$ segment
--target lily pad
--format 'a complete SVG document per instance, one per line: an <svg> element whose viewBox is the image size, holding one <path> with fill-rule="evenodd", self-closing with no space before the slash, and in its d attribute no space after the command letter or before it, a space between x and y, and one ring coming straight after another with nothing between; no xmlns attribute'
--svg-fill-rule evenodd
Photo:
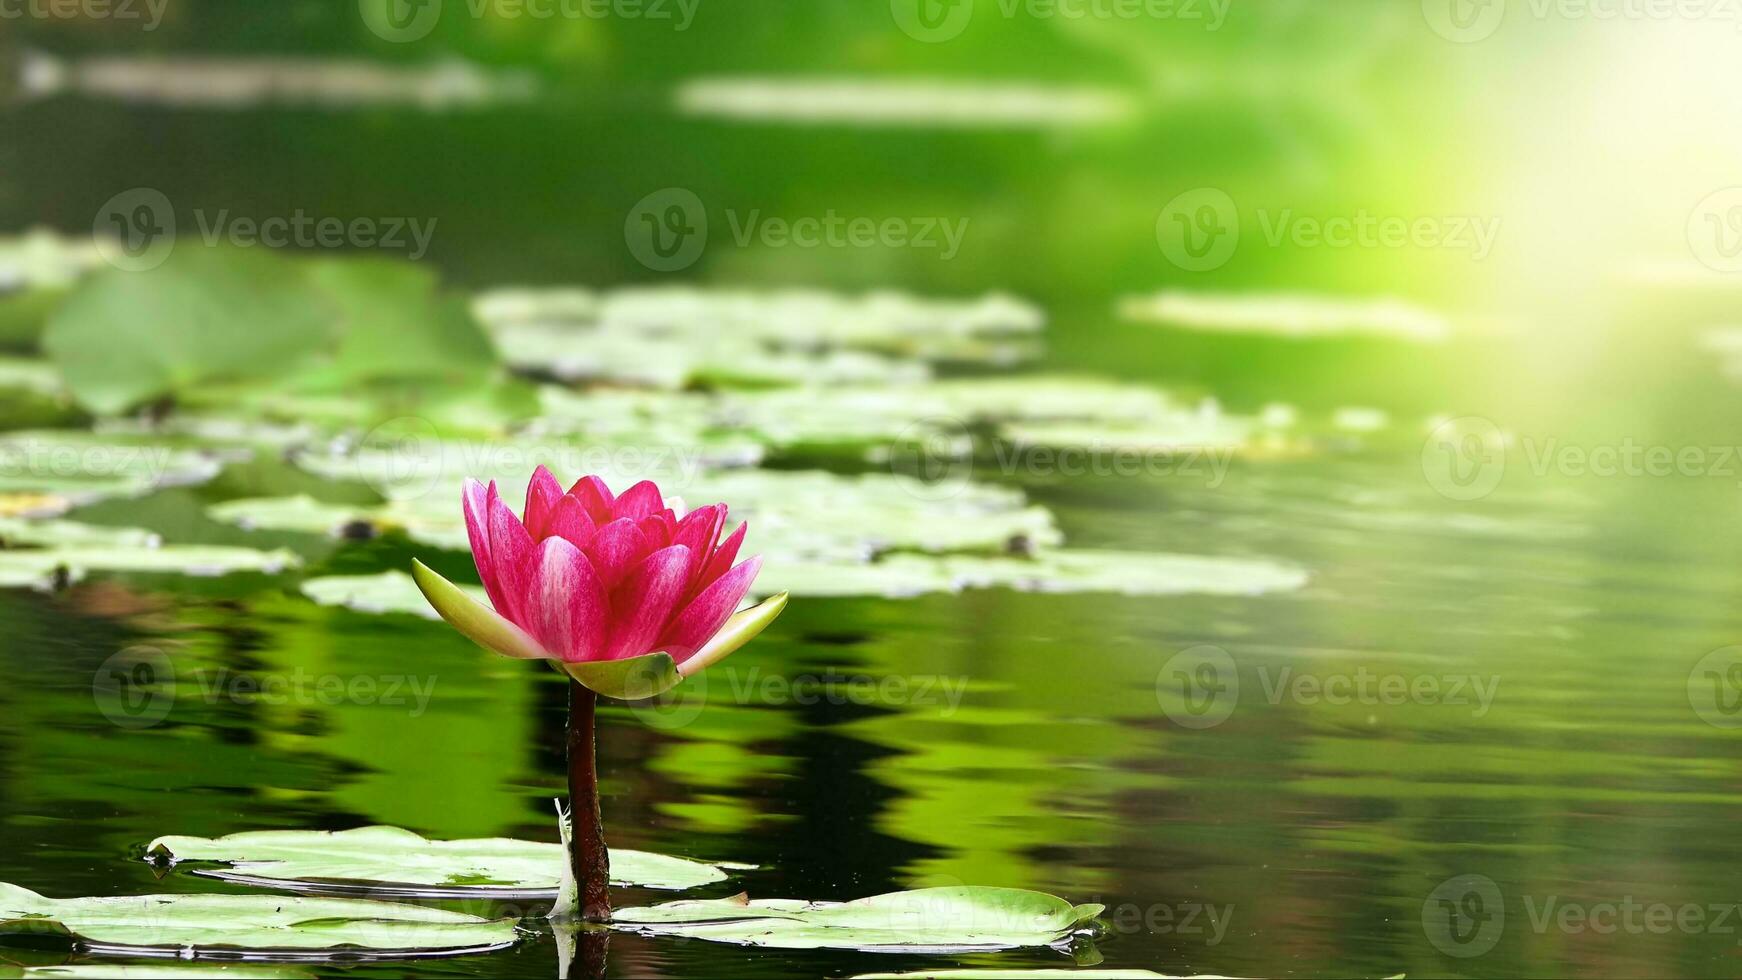
<svg viewBox="0 0 1742 980"><path fill-rule="evenodd" d="M812 560L770 554L752 593L764 597L784 590L803 597L875 596L897 598L997 587L1034 592L1065 593L1102 592L1135 595L1261 595L1295 591L1307 585L1309 574L1301 568L1261 558L1237 558L1134 552L1046 549L1030 557L988 557L900 553L865 562ZM401 613L436 619L436 615L409 576L396 570L371 575L311 578L302 584L303 594L324 605L340 605L365 613ZM487 601L480 586L468 585L460 589L479 602Z"/></svg>
<svg viewBox="0 0 1742 980"><path fill-rule="evenodd" d="M522 899L550 899L556 894L567 859L560 844L504 839L430 840L400 827L374 826L342 831L254 831L213 838L166 836L152 841L146 858L223 863L227 868L197 868L194 873L247 884L325 892L364 891L372 895ZM610 850L612 882L617 885L673 890L696 888L726 880L728 870L742 870L744 865L706 863L652 852L614 848Z"/></svg>
<svg viewBox="0 0 1742 980"><path fill-rule="evenodd" d="M1442 342L1452 334L1449 320L1443 315L1393 299L1357 299L1301 294L1260 295L1200 293L1172 290L1145 297L1128 297L1119 304L1120 316L1129 320L1199 331L1266 334L1293 338L1376 336L1425 343Z"/></svg>
<svg viewBox="0 0 1742 980"><path fill-rule="evenodd" d="M56 396L62 393L62 385L59 373L52 364L36 358L0 357L0 389L26 392L46 396Z"/></svg>
<svg viewBox="0 0 1742 980"><path fill-rule="evenodd" d="M1062 944L1091 930L1104 905L1075 905L1045 893L1007 888L960 886L891 893L844 903L749 899L742 895L728 899L674 902L652 907L617 910L613 917L614 926L650 935L692 938L745 945L800 949L847 948L881 952L935 952L1004 949Z"/></svg>
<svg viewBox="0 0 1742 980"><path fill-rule="evenodd" d="M326 958L347 954L392 955L454 955L507 947L519 939L514 919L493 919L428 907L355 899L241 895L156 895L52 899L12 884L0 883L0 936L58 936L106 952L131 955L155 952L190 957L203 955L232 956L242 953L282 953L288 958L313 954Z"/></svg>
<svg viewBox="0 0 1742 980"><path fill-rule="evenodd" d="M264 551L242 547L193 545L127 546L113 543L105 545L74 545L36 549L0 550L0 587L46 588L58 584L82 580L89 573L160 573L213 576L242 572L276 574L300 564L300 556L287 550Z"/></svg>
<svg viewBox="0 0 1742 980"><path fill-rule="evenodd" d="M345 607L361 613L376 614L396 613L414 615L427 619L440 619L439 615L424 596L411 575L396 570L368 575L315 577L305 580L299 589L305 596L322 605ZM478 602L487 604L489 600L482 586L460 586L461 591Z"/></svg>
<svg viewBox="0 0 1742 980"><path fill-rule="evenodd" d="M1113 126L1138 114L1140 105L1130 93L1112 88L1025 82L885 79L846 77L737 77L699 78L684 83L676 93L676 108L681 114L743 122L774 123L802 126L841 126L999 130Z"/></svg>
<svg viewBox="0 0 1742 980"><path fill-rule="evenodd" d="M29 520L0 516L0 547L11 548L22 546L56 547L69 546L127 549L154 548L161 544L161 538L153 532L137 528L105 526L60 520Z"/></svg>
<svg viewBox="0 0 1742 980"><path fill-rule="evenodd" d="M889 291L853 296L810 290L742 291L659 286L627 288L595 294L571 290L506 290L482 294L474 300L474 313L498 339L525 327L558 330L608 346L634 341L667 345L690 370L707 371L706 355L693 365L691 351L735 352L739 360L749 351L752 361L784 354L815 356L833 351L862 351L918 360L970 360L1004 364L1032 353L1031 341L1044 328L1044 315L1033 305L1000 293L967 300L925 298ZM646 371L624 360L631 370Z"/></svg>
<svg viewBox="0 0 1742 980"><path fill-rule="evenodd" d="M213 452L72 431L38 430L13 432L0 436L0 494L35 494L54 497L66 502L62 509L106 499L139 497L167 487L201 484L217 476L226 457Z"/></svg>
<svg viewBox="0 0 1742 980"><path fill-rule="evenodd" d="M818 471L740 470L713 472L675 468L661 479L661 488L694 504L718 500L730 502L734 518L752 522L752 548L765 555L859 563L883 551L1001 551L1015 538L1034 545L1056 544L1061 539L1048 510L1030 505L1018 490L970 482L941 494L921 480L886 473L844 476ZM486 446L468 468L460 455L434 469L441 482L394 481L391 461L367 472L383 481L388 496L403 495L384 506L330 510L283 498L227 502L207 511L215 518L268 530L330 532L336 522L365 521L382 528L398 527L418 542L457 551L470 548L460 505L459 473L498 478L504 499L519 500L534 463L521 447L505 444L492 451ZM304 461L312 470L334 476L348 475L344 464L329 456L317 462ZM644 470L607 480L625 486L647 475ZM501 472L475 468L493 460L504 461Z"/></svg>

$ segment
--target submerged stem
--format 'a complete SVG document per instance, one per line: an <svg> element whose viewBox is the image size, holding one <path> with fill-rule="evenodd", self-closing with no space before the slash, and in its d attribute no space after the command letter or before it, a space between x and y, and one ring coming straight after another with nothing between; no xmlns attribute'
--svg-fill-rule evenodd
<svg viewBox="0 0 1742 980"><path fill-rule="evenodd" d="M570 854L571 868L578 892L582 919L595 922L609 921L612 911L608 892L609 858L604 840L596 772L595 721L596 694L572 679L569 684L568 765L569 798L573 832Z"/></svg>

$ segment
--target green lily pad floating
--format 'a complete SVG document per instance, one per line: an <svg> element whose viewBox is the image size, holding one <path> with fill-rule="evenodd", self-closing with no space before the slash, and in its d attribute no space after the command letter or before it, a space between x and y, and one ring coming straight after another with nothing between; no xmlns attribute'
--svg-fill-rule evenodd
<svg viewBox="0 0 1742 980"><path fill-rule="evenodd" d="M204 450L183 448L77 431L40 430L12 432L0 437L0 494L33 494L61 501L55 512L105 499L140 497L164 488L204 483L217 475L228 456Z"/></svg>
<svg viewBox="0 0 1742 980"><path fill-rule="evenodd" d="M0 357L0 390L20 391L45 396L58 396L63 391L59 373L52 364L37 358Z"/></svg>
<svg viewBox="0 0 1742 980"><path fill-rule="evenodd" d="M473 311L497 339L523 328L560 329L606 347L635 341L668 344L687 366L696 352L734 350L738 361L770 355L814 355L837 351L873 352L897 358L1007 363L1030 355L1045 318L1035 306L999 293L968 300L921 298L890 291L850 296L811 290L739 291L660 286L627 288L595 294L571 289L495 291L475 297ZM686 370L707 374L706 356ZM646 370L622 359L634 372ZM647 377L621 379L646 382Z"/></svg>
<svg viewBox="0 0 1742 980"><path fill-rule="evenodd" d="M1303 294L1222 294L1169 290L1151 296L1123 298L1118 307L1122 319L1197 331L1262 334L1292 338L1363 336L1383 337L1422 343L1444 342L1453 333L1450 321L1444 315L1392 299L1365 300Z"/></svg>
<svg viewBox="0 0 1742 980"><path fill-rule="evenodd" d="M0 980L316 980L317 974L298 967L257 964L196 964L183 965L154 963L141 965L127 964L76 964L22 967L9 971L0 967Z"/></svg>
<svg viewBox="0 0 1742 980"><path fill-rule="evenodd" d="M0 883L0 937L57 936L92 951L116 955L174 955L182 958L260 956L316 959L458 955L506 948L519 939L514 919L494 919L428 907L367 900L256 895L156 895L52 899L10 883Z"/></svg>
<svg viewBox="0 0 1742 980"><path fill-rule="evenodd" d="M22 546L51 547L83 547L129 549L155 548L161 545L161 538L153 532L137 528L96 525L60 520L29 520L0 516L0 546L13 549Z"/></svg>
<svg viewBox="0 0 1742 980"><path fill-rule="evenodd" d="M18 236L0 236L0 293L27 288L59 289L69 287L86 271L102 267L104 260L101 252L90 236L61 236L45 229L34 229Z"/></svg>
<svg viewBox="0 0 1742 980"><path fill-rule="evenodd" d="M365 891L372 895L442 898L554 899L567 859L560 844L504 839L429 840L408 830L384 825L341 831L254 831L213 838L164 836L147 846L147 860L219 862L229 867L194 869L196 874L247 884L325 892ZM610 850L612 884L670 890L697 888L726 880L730 870L745 870L746 865L706 863L652 852L614 848Z"/></svg>
<svg viewBox="0 0 1742 980"><path fill-rule="evenodd" d="M1047 549L1028 557L981 557L962 555L893 554L872 562L812 561L770 553L752 594L760 596L783 590L804 597L858 597L904 598L998 587L1030 592L1063 593L1099 592L1132 595L1211 595L1254 596L1297 591L1310 581L1307 571L1271 560L1131 552ZM395 570L370 575L318 577L305 580L300 591L315 602L372 614L407 614L429 619L438 618L408 574ZM461 587L480 602L488 602L480 586Z"/></svg>
<svg viewBox="0 0 1742 980"><path fill-rule="evenodd" d="M852 448L878 461L918 443L929 452L967 455L972 449L969 427L989 431L1019 445L1075 446L1152 451L1214 447L1240 451L1268 431L1264 419L1226 414L1212 402L1187 403L1151 387L1073 376L1033 375L1010 378L982 378L923 383L864 385L839 384L708 393L583 391L544 386L539 392L543 415L534 427L537 432L578 434L595 441L632 435L650 445L722 440L729 434L791 454Z"/></svg>
<svg viewBox="0 0 1742 980"><path fill-rule="evenodd" d="M300 556L287 550L264 551L242 547L193 545L139 546L131 544L108 543L0 551L0 588L50 588L81 580L91 573L152 573L213 576L242 572L277 574L301 564Z"/></svg>
<svg viewBox="0 0 1742 980"><path fill-rule="evenodd" d="M579 329L552 323L511 323L498 326L492 334L507 363L520 372L553 377L564 382L605 381L676 390L696 380L736 386L765 385L904 383L927 380L931 372L924 363L860 351L831 350L810 352L782 351L747 345L722 335L651 336L614 326Z"/></svg>
<svg viewBox="0 0 1742 980"><path fill-rule="evenodd" d="M1030 505L1018 490L970 482L941 495L920 480L886 473L845 476L817 471L732 470L720 472L670 472L661 487L695 505L717 500L730 502L734 519L751 521L753 549L761 554L846 563L861 563L884 551L1002 551L1016 538L1031 546L1056 544L1062 539L1047 509ZM460 505L459 474L498 479L504 499L520 500L533 465L522 448L507 443L453 456L454 464L440 466L441 483L393 483L390 460L378 474L389 496L404 494L381 507L331 508L289 498L263 498L225 502L207 510L215 519L267 530L329 533L341 525L360 520L381 528L400 528L420 543L457 551L470 548ZM301 459L299 464L331 476L346 475L346 465L331 456L318 461ZM479 461L510 460L500 472L480 471ZM636 473L607 478L615 486L626 486L646 474ZM575 470L555 459L564 477Z"/></svg>
<svg viewBox="0 0 1742 980"><path fill-rule="evenodd" d="M835 948L882 952L935 952L989 950L1061 945L1090 932L1104 905L1076 905L1043 893L1010 888L959 886L890 893L844 903L787 900L751 900L742 895L726 899L675 902L651 907L622 909L613 914L613 926L649 935L691 938L745 945L798 949Z"/></svg>
<svg viewBox="0 0 1742 980"><path fill-rule="evenodd" d="M251 530L279 530L318 533L336 533L356 516L357 506L322 502L306 495L275 498L248 498L218 503L208 508L207 514L215 520L236 525Z"/></svg>
<svg viewBox="0 0 1742 980"><path fill-rule="evenodd" d="M340 606L368 614L405 613L428 619L440 619L439 615L423 596L412 577L404 572L393 570L369 575L315 577L303 582L299 591L320 605ZM462 590L479 602L488 605L489 598L482 586L463 586Z"/></svg>

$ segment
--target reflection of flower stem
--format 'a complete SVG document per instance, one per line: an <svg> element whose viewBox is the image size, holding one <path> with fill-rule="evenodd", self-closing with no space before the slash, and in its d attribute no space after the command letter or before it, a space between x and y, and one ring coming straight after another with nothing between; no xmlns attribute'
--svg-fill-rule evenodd
<svg viewBox="0 0 1742 980"><path fill-rule="evenodd" d="M578 890L582 919L595 922L609 921L612 911L608 892L609 858L604 840L596 774L595 717L596 693L571 680L567 747L570 814L574 826L569 855L573 877Z"/></svg>

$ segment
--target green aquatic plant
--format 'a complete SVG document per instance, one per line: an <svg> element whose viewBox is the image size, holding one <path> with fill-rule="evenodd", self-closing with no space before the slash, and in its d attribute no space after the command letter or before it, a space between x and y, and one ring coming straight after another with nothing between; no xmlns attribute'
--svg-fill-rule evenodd
<svg viewBox="0 0 1742 980"><path fill-rule="evenodd" d="M573 836L564 828L578 901L565 890L552 915L563 918L576 910L587 920L609 921L609 855L604 843L597 788L594 712L598 695L634 700L656 696L741 647L768 626L787 604L784 592L737 613L762 563L759 556L734 564L749 527L744 523L724 539L727 505L717 504L688 511L669 505L656 484L646 480L617 495L598 476L582 478L565 493L547 468L539 467L529 484L523 517L513 514L495 487L468 480L462 498L472 553L490 605L486 606L418 561L413 576L425 596L446 621L486 649L516 659L544 659L571 678L568 750L569 811Z"/></svg>

